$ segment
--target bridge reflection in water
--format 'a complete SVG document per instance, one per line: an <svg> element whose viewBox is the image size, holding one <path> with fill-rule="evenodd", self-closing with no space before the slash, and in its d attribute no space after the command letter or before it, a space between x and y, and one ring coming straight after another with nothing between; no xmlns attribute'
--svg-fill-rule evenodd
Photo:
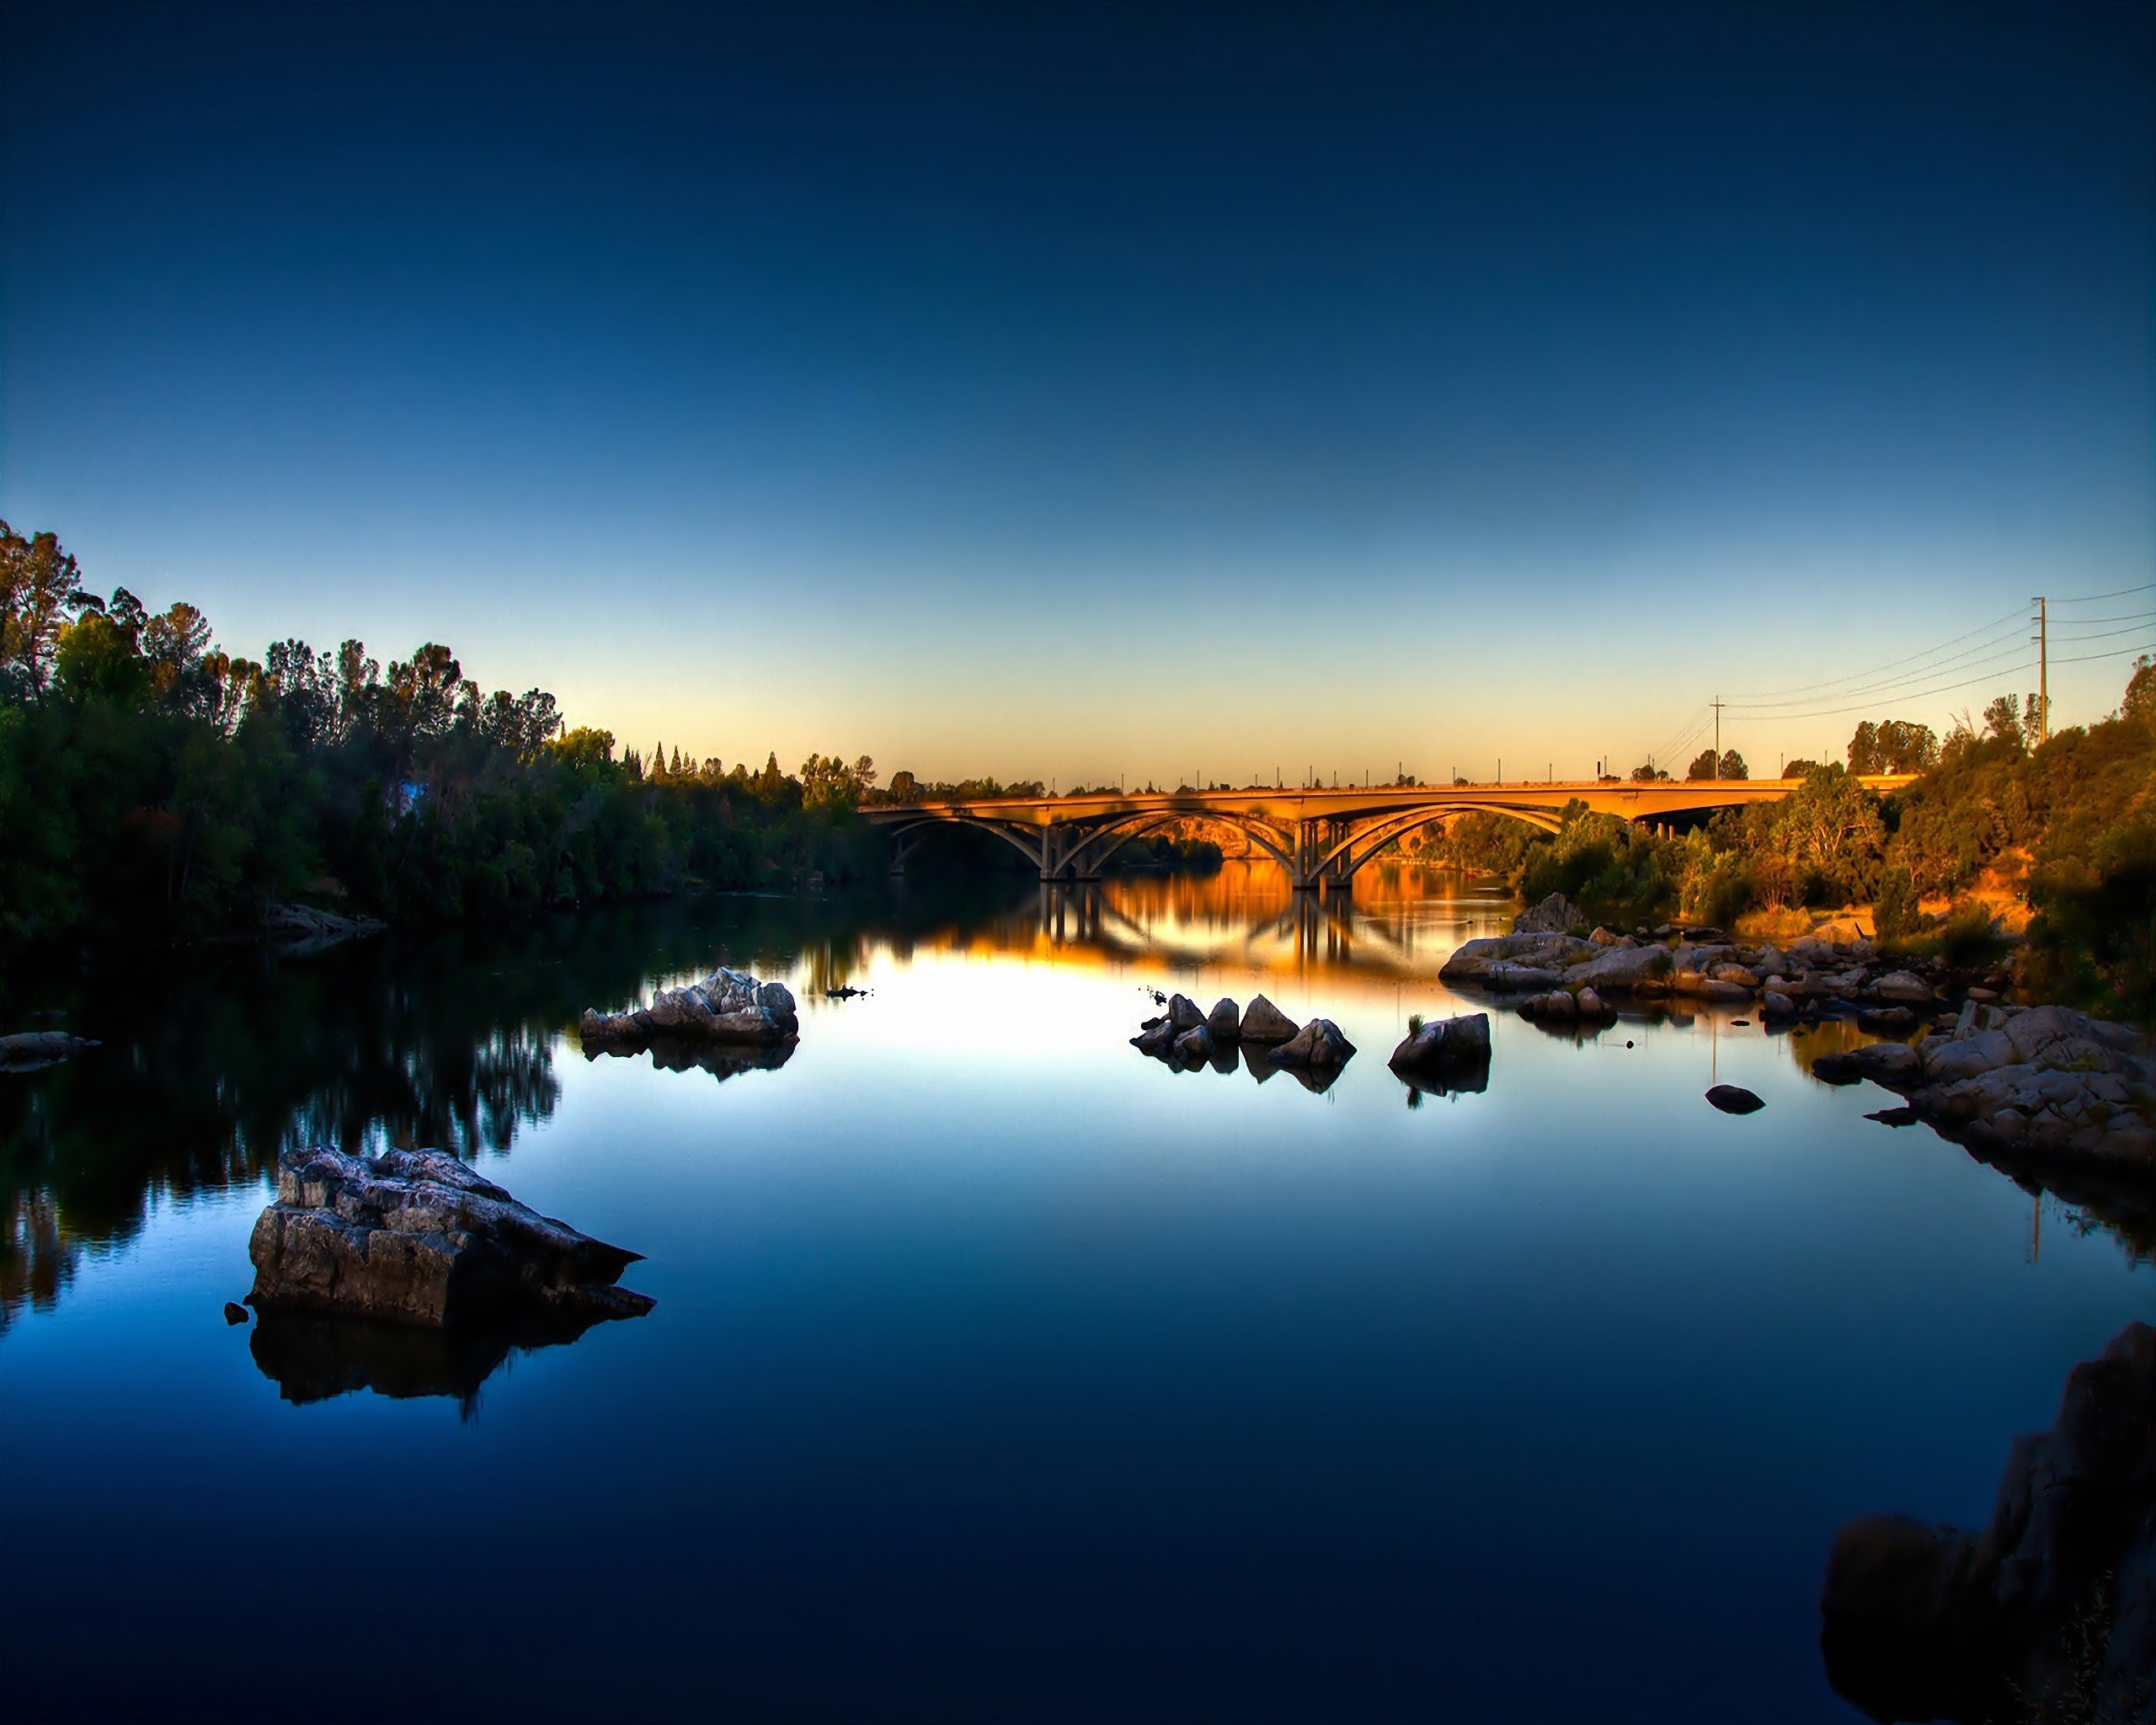
<svg viewBox="0 0 2156 1725"><path fill-rule="evenodd" d="M1092 952L1108 960L1151 959L1251 973L1349 969L1387 978L1432 977L1462 941L1508 931L1518 904L1502 886L1445 869L1385 864L1357 877L1350 889L1321 895L1295 891L1276 864L1230 860L1209 874L1133 873L1098 882L1040 882L1027 934L1064 963Z"/></svg>

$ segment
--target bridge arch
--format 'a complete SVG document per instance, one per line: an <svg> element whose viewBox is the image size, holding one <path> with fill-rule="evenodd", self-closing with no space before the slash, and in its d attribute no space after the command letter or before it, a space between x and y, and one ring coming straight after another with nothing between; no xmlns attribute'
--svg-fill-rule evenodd
<svg viewBox="0 0 2156 1725"><path fill-rule="evenodd" d="M1557 813L1535 806L1508 806L1481 803L1468 805L1449 801L1428 804L1383 817L1348 833L1321 855L1316 872L1320 876L1336 880L1348 879L1394 840L1431 820L1471 812L1490 813L1518 820L1552 835L1562 830L1562 820Z"/></svg>

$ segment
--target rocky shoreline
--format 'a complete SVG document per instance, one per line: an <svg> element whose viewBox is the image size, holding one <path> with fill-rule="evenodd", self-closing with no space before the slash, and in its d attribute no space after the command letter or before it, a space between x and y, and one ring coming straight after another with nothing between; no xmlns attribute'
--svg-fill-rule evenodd
<svg viewBox="0 0 2156 1725"><path fill-rule="evenodd" d="M1636 1007L1751 1007L1769 1027L1843 1019L1884 1040L1813 1061L1812 1074L1827 1083L1876 1082L1905 1097L1909 1114L2009 1172L2047 1175L2063 1166L2140 1185L2156 1182L2156 1048L2141 1031L2061 1007L2009 1005L1995 985L1961 984L1942 965L1920 959L1885 958L1870 940L1830 941L1816 936L1788 943L1731 941L1715 930L1663 927L1620 935L1604 927L1582 937L1549 927L1574 914L1561 901L1546 901L1520 917L1515 934L1467 942L1440 970L1443 982L1518 996L1518 1012L1545 1026L1593 1026L1614 1021L1620 1001Z"/></svg>
<svg viewBox="0 0 2156 1725"><path fill-rule="evenodd" d="M2009 1450L1990 1525L1980 1534L1892 1515L1866 1516L1844 1525L1834 1540L1822 1594L1822 1652L1834 1689L1874 1718L1924 1720L2073 1719L2156 1725L2156 1329L2134 1322L2071 1375L2052 1430L2017 1440Z"/></svg>

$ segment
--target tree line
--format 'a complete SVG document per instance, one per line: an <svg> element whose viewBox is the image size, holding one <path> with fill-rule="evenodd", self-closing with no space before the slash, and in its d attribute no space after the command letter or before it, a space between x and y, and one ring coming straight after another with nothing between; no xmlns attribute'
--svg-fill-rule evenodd
<svg viewBox="0 0 2156 1725"><path fill-rule="evenodd" d="M551 693L486 689L439 643L384 665L355 639L324 652L296 638L272 644L259 661L219 649L202 611L183 601L154 612L125 588L99 595L51 532L23 535L0 521L0 952L83 936L189 937L249 929L274 902L298 898L408 922L534 912L551 904L802 881L817 872L840 882L881 867L886 846L852 812L876 792L873 761L814 755L791 775L770 757L762 767L616 750L611 732L568 727Z"/></svg>
<svg viewBox="0 0 2156 1725"><path fill-rule="evenodd" d="M1943 739L1913 721L1865 721L1855 729L1845 763L1791 762L1786 775L1801 779L1789 798L1722 811L1682 835L1666 835L1572 804L1555 836L1488 813L1459 816L1420 853L1425 858L1505 876L1531 900L1560 890L1599 918L1628 926L1677 915L1726 927L1748 911L1871 905L1882 939L1980 950L1993 942L1991 912L1971 898L1978 889L2023 900L2030 910L2025 980L2053 998L2156 1017L2156 663L2137 660L2117 712L2101 722L2040 738L2034 703L2004 695L1989 704L1980 724L1965 718ZM1865 788L1860 774L1916 773L1914 782L1884 797ZM1927 915L1926 900L1951 907Z"/></svg>

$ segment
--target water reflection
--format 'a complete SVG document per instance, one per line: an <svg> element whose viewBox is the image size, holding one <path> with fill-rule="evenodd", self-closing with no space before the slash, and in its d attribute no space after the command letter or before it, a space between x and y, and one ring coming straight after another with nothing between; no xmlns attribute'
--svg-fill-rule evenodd
<svg viewBox="0 0 2156 1725"><path fill-rule="evenodd" d="M276 1383L282 1400L300 1405L365 1391L394 1399L442 1397L456 1399L467 1419L477 1413L481 1385L513 1357L573 1341L600 1319L526 1316L514 1323L432 1330L350 1317L273 1312L263 1314L250 1339L250 1354L264 1376Z"/></svg>
<svg viewBox="0 0 2156 1725"><path fill-rule="evenodd" d="M1093 885L1042 887L1023 879L915 879L865 898L731 897L557 917L528 928L349 945L296 963L251 952L200 953L57 982L8 978L0 1012L11 1023L44 1012L104 1045L41 1073L0 1075L0 1333L24 1306L49 1307L88 1261L133 1239L154 1206L269 1178L280 1149L318 1142L356 1153L393 1147L505 1154L521 1130L551 1118L562 1091L555 1065L583 1008L616 1007L728 963L788 979L808 1007L921 954L1012 956L1070 968L1145 964L1198 977L1210 971L1239 996L1262 988L1325 1002L1388 994L1400 1013L1447 1004L1435 974L1461 940L1507 931L1516 905L1497 886L1407 866L1365 872L1348 895L1295 894L1271 864L1231 862L1213 875L1137 875ZM1774 1031L1733 1028L1711 1012L1696 1021L1708 1038L1773 1036L1801 1069L1869 1039L1844 1020ZM2156 1244L2156 1222L2127 1198L2079 1186L2055 1190L2143 1257ZM654 1067L726 1078L783 1065L791 1050L652 1049ZM1673 1017L1552 1032L1585 1043ZM1268 1085L1281 1069L1245 1054L1249 1077ZM1337 1075L1296 1071L1295 1083L1322 1093ZM1454 1082L1451 1094L1477 1092L1487 1076ZM1438 1092L1407 1087L1410 1108Z"/></svg>

